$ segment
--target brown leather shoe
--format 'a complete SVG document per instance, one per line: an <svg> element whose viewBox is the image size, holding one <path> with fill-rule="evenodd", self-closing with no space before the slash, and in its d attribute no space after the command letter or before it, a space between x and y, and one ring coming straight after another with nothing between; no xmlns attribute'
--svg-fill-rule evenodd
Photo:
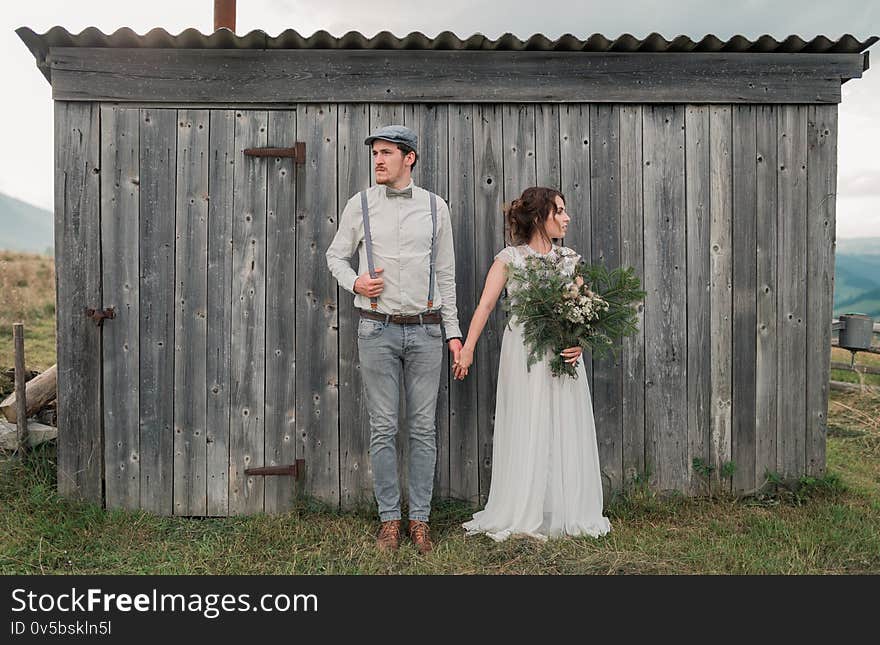
<svg viewBox="0 0 880 645"><path fill-rule="evenodd" d="M430 538L429 526L426 522L415 520L410 520L408 531L411 539L417 548L420 554L424 555L428 553L434 548Z"/></svg>
<svg viewBox="0 0 880 645"><path fill-rule="evenodd" d="M400 520L390 520L382 522L376 541L377 548L381 551L390 551L397 550L399 546L400 534Z"/></svg>

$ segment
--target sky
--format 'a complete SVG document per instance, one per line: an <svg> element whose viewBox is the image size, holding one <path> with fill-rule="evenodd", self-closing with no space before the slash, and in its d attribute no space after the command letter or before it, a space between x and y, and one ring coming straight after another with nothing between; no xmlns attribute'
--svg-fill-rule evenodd
<svg viewBox="0 0 880 645"><path fill-rule="evenodd" d="M616 0L612 1L536 0L447 0L431 2L420 0L385 0L380 4L356 0L237 0L237 33L261 29L273 36L290 27L305 35L323 29L337 36L354 29L369 36L385 29L399 36L418 30L431 37L449 30L464 38L479 32L493 39L508 31L524 39L537 32L553 39L567 33L583 38L598 32L611 39L627 32L641 39L654 31L670 40L680 34L697 40L710 33L724 40L738 34L754 39L766 33L780 40L793 33L807 40L822 34L833 40L848 32L861 40L880 33L880 2L876 0L739 0ZM25 25L41 33L58 24L75 33L91 25L109 33L120 27L130 27L140 34L159 26L175 34L192 26L207 34L213 29L213 0L147 0L128 2L101 0L34 0L4 4L0 22L0 42L7 95L0 104L0 191L49 210L53 207L52 170L52 104L49 84L36 68L34 58L13 30ZM869 69L862 79L853 79L842 85L843 100L839 109L837 238L880 237L880 42L870 49L876 69Z"/></svg>

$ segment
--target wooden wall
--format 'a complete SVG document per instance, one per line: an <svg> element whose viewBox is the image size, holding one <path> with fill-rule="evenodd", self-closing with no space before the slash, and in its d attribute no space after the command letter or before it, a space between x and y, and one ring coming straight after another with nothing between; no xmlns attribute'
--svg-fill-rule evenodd
<svg viewBox="0 0 880 645"><path fill-rule="evenodd" d="M833 265L837 105L553 104L304 104L285 110L181 109L56 102L56 244L59 272L59 484L62 492L100 501L102 474L93 455L102 451L106 505L170 514L209 515L282 511L292 503L292 480L244 476L245 467L306 461L305 492L346 508L370 501L369 430L360 383L352 296L336 286L323 260L345 200L372 181L365 135L380 125L403 122L421 136L416 182L448 199L454 224L460 319L465 330L493 257L504 246L501 206L532 184L554 185L564 192L572 221L566 242L590 261L634 266L647 291L639 334L625 342L619 358L588 362L606 495L645 475L655 489L700 494L706 486L691 465L695 457L715 467L714 486L745 493L761 484L767 471L793 476L823 472ZM485 502L490 483L496 371L504 320L497 310L483 334L470 378L458 383L445 365L439 395L436 495ZM305 141L307 162L244 157L244 147L290 145ZM82 316L81 308L101 298L118 313L100 330ZM732 478L718 477L726 462L736 465Z"/></svg>

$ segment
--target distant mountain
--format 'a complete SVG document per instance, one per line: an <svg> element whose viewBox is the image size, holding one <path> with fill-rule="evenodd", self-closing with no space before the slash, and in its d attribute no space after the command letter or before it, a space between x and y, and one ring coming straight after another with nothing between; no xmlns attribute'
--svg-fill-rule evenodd
<svg viewBox="0 0 880 645"><path fill-rule="evenodd" d="M0 193L0 249L49 254L53 254L54 242L54 222L53 213L10 196Z"/></svg>
<svg viewBox="0 0 880 645"><path fill-rule="evenodd" d="M863 313L873 317L876 321L880 322L880 238L861 238L837 240L835 268L835 286L833 312L835 316L844 313Z"/></svg>

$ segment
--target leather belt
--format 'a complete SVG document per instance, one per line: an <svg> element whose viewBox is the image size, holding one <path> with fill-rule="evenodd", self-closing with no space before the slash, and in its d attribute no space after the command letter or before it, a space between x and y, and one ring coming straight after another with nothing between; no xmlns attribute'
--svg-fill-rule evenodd
<svg viewBox="0 0 880 645"><path fill-rule="evenodd" d="M437 324L442 322L442 318L439 311L431 311L419 314L411 315L405 315L385 314L359 309L361 318L365 318L382 322L400 324Z"/></svg>

